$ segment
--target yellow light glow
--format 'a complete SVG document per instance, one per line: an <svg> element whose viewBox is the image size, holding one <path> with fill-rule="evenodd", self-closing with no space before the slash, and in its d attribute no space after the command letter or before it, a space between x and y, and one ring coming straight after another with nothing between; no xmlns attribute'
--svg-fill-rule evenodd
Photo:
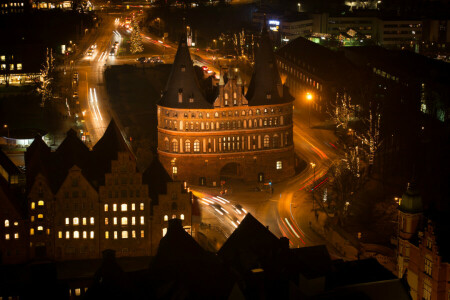
<svg viewBox="0 0 450 300"><path fill-rule="evenodd" d="M312 94L308 92L306 95L306 99L309 101L313 100L313 95Z"/></svg>

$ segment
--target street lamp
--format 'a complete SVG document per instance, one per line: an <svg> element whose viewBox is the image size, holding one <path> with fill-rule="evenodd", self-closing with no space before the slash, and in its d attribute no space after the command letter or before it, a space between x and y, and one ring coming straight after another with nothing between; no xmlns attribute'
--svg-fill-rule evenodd
<svg viewBox="0 0 450 300"><path fill-rule="evenodd" d="M308 120L309 128L311 128L310 123L310 117L311 103L313 100L313 95L309 92L307 92L306 97L307 101L309 102L308 115Z"/></svg>
<svg viewBox="0 0 450 300"><path fill-rule="evenodd" d="M315 170L316 164L314 162L310 162L310 164L313 169L314 176L313 177L313 186L311 190L312 191L313 203L313 209L316 216L317 217L316 209L315 208L315 201L314 192L315 186L314 188L315 180Z"/></svg>
<svg viewBox="0 0 450 300"><path fill-rule="evenodd" d="M10 134L8 125L6 123L3 127L6 129L7 129L8 134L8 138L10 138Z"/></svg>

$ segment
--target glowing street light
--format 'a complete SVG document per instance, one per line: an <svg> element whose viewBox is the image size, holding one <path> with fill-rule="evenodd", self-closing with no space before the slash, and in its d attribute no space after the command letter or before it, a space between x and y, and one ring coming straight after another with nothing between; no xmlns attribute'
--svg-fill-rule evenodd
<svg viewBox="0 0 450 300"><path fill-rule="evenodd" d="M3 126L6 130L7 129L8 134L8 138L10 138L10 133L9 128L7 124L3 124L5 125Z"/></svg>
<svg viewBox="0 0 450 300"><path fill-rule="evenodd" d="M309 128L311 128L310 123L310 117L311 103L313 100L313 95L309 92L307 93L306 94L306 98L309 103L308 114L308 122Z"/></svg>

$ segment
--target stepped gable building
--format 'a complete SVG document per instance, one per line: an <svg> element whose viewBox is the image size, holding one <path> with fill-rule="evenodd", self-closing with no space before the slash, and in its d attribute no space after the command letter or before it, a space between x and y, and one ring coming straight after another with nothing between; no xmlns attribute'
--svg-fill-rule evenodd
<svg viewBox="0 0 450 300"><path fill-rule="evenodd" d="M214 99L206 99L199 85L194 69L185 37L181 39L168 82L158 106L158 151L161 162L173 179L187 181L192 184L209 185L217 185L222 178L238 178L247 181L278 181L293 175L295 164L293 140L292 109L293 98L287 88L281 82L271 44L266 30L264 29L261 42L256 57L255 67L247 93L244 96L244 87L238 70L230 68L226 74L221 74L218 86L218 93Z"/></svg>
<svg viewBox="0 0 450 300"><path fill-rule="evenodd" d="M56 260L93 259L100 257L103 250L108 249L116 250L117 256L146 256L155 252L160 239L168 228L168 219L181 218L186 231L191 229L191 194L187 192L182 182L168 182L172 179L156 159L144 173L137 170L135 157L122 135L116 123L112 119L103 136L90 151L71 129L64 140L53 152L38 135L25 154L27 185L24 217L27 223L19 220L21 216L6 215L15 210L8 208L4 215L5 229L3 240L12 240L17 236L27 241L28 258L48 258ZM17 222L25 225L25 234L20 233L14 227ZM5 179L4 187L9 188ZM158 184L165 185L158 188Z"/></svg>

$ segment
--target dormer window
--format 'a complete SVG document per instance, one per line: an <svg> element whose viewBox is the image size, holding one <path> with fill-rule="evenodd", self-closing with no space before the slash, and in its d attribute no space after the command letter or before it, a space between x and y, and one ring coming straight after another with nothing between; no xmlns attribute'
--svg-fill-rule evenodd
<svg viewBox="0 0 450 300"><path fill-rule="evenodd" d="M183 90L180 88L178 92L178 103L182 103L183 102L182 95Z"/></svg>
<svg viewBox="0 0 450 300"><path fill-rule="evenodd" d="M194 98L192 97L190 97L189 100L190 103L193 103L194 102Z"/></svg>
<svg viewBox="0 0 450 300"><path fill-rule="evenodd" d="M186 70L186 68L183 64L181 67L181 72L185 72Z"/></svg>

